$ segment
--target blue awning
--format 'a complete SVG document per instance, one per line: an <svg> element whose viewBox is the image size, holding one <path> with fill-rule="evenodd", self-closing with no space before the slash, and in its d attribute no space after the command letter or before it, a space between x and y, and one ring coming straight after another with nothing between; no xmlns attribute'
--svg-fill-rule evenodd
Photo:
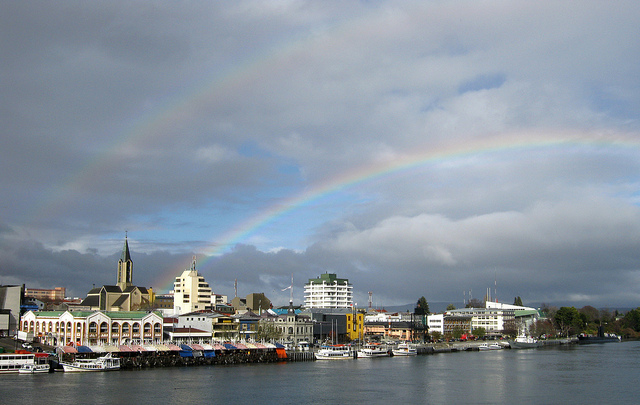
<svg viewBox="0 0 640 405"><path fill-rule="evenodd" d="M183 351L187 351L191 352L193 349L189 346L185 344L181 344L180 346Z"/></svg>
<svg viewBox="0 0 640 405"><path fill-rule="evenodd" d="M91 353L93 352L89 347L81 345L82 346L77 346L76 349L78 353Z"/></svg>

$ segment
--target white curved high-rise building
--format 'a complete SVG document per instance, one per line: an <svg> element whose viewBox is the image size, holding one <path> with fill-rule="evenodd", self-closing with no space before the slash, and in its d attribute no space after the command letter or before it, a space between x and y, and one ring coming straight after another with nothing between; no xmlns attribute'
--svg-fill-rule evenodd
<svg viewBox="0 0 640 405"><path fill-rule="evenodd" d="M197 272L195 266L196 262L194 258L191 269L186 270L174 281L174 310L177 314L181 314L204 310L211 308L211 301L212 291L209 285L201 275Z"/></svg>

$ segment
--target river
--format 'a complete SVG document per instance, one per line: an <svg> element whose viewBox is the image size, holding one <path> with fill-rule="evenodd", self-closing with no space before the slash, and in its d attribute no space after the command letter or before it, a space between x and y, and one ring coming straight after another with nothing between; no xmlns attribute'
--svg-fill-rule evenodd
<svg viewBox="0 0 640 405"><path fill-rule="evenodd" d="M640 357L640 342L623 342L598 345L575 345L523 350L445 353L404 357L283 363L148 369L136 371L120 371L104 373L57 373L41 375L23 375L13 374L0 376L0 403L30 404L165 404L183 403L200 404L345 404L349 403L396 404L404 403L503 404L551 404L634 403L637 399L637 374Z"/></svg>

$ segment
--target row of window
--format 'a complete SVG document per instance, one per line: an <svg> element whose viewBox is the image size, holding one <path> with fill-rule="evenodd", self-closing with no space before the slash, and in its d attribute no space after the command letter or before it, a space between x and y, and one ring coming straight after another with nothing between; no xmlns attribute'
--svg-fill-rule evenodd
<svg viewBox="0 0 640 405"><path fill-rule="evenodd" d="M21 330L28 332L40 333L55 332L62 332L71 333L73 324L72 322L56 322L48 321L39 322L29 321L31 322L24 321ZM140 333L140 323L136 322L133 323L125 322L121 324L115 322L111 324L111 333L120 333L120 328L122 328L122 333L129 333L130 329L134 333ZM92 321L89 325L89 333L96 333L98 330L98 324ZM107 333L109 330L109 326L107 322L102 322L99 327L101 333ZM154 333L162 333L162 326L160 323L156 323L153 327ZM151 332L152 328L152 323L145 323L143 327L145 333ZM76 330L82 330L85 324L81 322L76 322Z"/></svg>

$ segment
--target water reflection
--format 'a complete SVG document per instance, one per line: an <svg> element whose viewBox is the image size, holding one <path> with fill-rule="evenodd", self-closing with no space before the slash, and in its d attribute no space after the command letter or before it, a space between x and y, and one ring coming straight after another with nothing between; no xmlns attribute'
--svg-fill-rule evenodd
<svg viewBox="0 0 640 405"><path fill-rule="evenodd" d="M355 360L159 369L135 371L38 375L3 375L0 379L0 389L3 399L10 398L12 403L43 402L45 392L49 403L86 403L89 399L95 404L127 403L241 403L293 404L362 403L509 403L530 404L553 403L573 404L614 402L635 403L635 388L636 365L640 357L640 342L624 342L586 347L451 353L402 358L359 359Z"/></svg>

